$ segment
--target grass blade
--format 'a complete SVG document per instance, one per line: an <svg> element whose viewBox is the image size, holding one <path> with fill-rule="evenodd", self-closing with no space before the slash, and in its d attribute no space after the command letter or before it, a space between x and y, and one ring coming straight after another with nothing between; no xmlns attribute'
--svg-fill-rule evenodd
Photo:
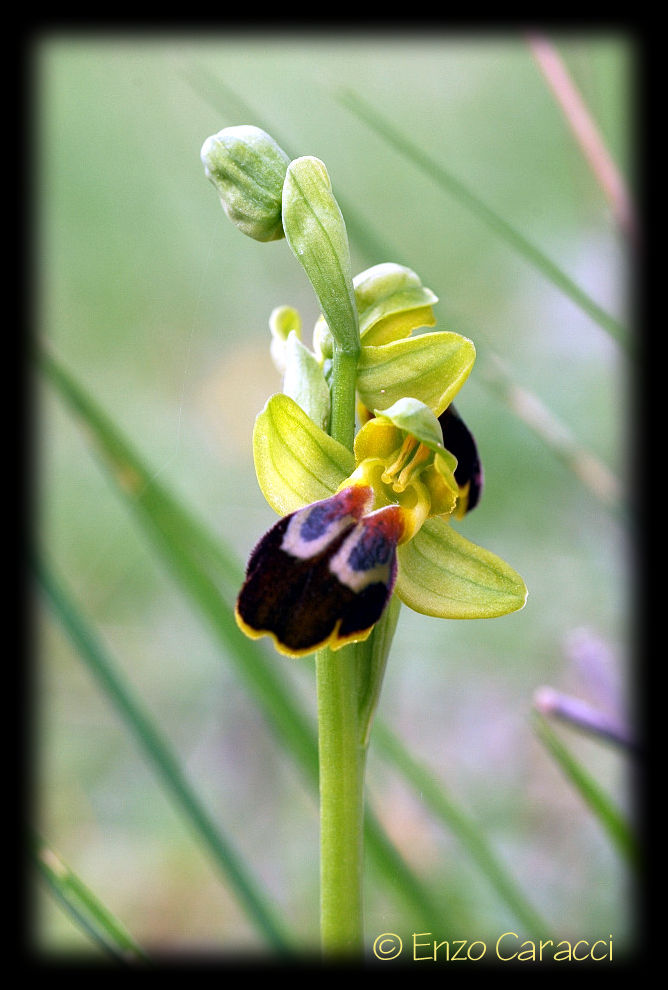
<svg viewBox="0 0 668 990"><path fill-rule="evenodd" d="M624 327L597 304L564 272L549 258L507 221L501 217L472 192L458 179L411 141L357 94L351 91L344 91L341 95L341 102L424 172L466 207L566 295L593 320L625 348L629 348L628 334Z"/></svg>
<svg viewBox="0 0 668 990"><path fill-rule="evenodd" d="M147 964L148 957L124 927L48 844L37 835L31 838L31 857L55 898L82 931L116 961L127 964Z"/></svg>
<svg viewBox="0 0 668 990"><path fill-rule="evenodd" d="M531 32L526 40L547 83L562 111L569 127L609 205L619 228L633 238L637 236L636 218L627 187L603 140L602 136L555 46L546 38L539 34Z"/></svg>
<svg viewBox="0 0 668 990"><path fill-rule="evenodd" d="M284 929L237 851L218 825L214 823L193 789L170 747L121 676L119 671L88 623L83 617L60 581L46 566L36 562L37 577L52 607L83 660L128 727L162 781L166 791L173 799L210 853L252 922L270 945L284 953L290 944Z"/></svg>
<svg viewBox="0 0 668 990"><path fill-rule="evenodd" d="M617 849L630 864L637 865L639 860L639 852L636 840L631 830L618 811L564 744L548 723L541 715L534 713L533 722L536 733L550 754L555 760L568 780L569 779L596 817Z"/></svg>

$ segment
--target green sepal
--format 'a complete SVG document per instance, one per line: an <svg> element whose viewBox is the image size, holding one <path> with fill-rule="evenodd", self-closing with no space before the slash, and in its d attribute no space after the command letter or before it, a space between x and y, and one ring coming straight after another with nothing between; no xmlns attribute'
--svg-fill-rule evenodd
<svg viewBox="0 0 668 990"><path fill-rule="evenodd" d="M408 267L390 262L376 265L358 274L353 280L360 325L360 335L364 345L379 345L410 336L412 331L424 326L433 326L436 321L431 308L439 299L430 289L423 286L418 275Z"/></svg>
<svg viewBox="0 0 668 990"><path fill-rule="evenodd" d="M327 433L330 416L330 392L322 369L315 356L301 341L296 332L292 331L287 338L284 355L285 365L283 388L284 393L293 399L317 426Z"/></svg>
<svg viewBox="0 0 668 990"><path fill-rule="evenodd" d="M324 317L338 347L355 353L359 347L359 333L357 312L353 287L348 240L345 223L332 189L330 178L323 162L311 155L290 161L284 181L282 207L283 225L289 246L304 269L315 291Z"/></svg>
<svg viewBox="0 0 668 990"><path fill-rule="evenodd" d="M280 515L286 515L311 503L328 497L336 492L343 481L352 474L355 466L353 454L344 446L321 430L288 395L277 393L270 398L256 420L253 433L253 449L255 468L260 488L269 505Z"/></svg>
<svg viewBox="0 0 668 990"><path fill-rule="evenodd" d="M521 576L503 560L491 552L465 539L442 518L432 518L427 520L412 540L400 546L397 551L399 563L396 592L405 604L420 613L441 618L455 619L492 618L520 610L526 604L527 590Z"/></svg>
<svg viewBox="0 0 668 990"><path fill-rule="evenodd" d="M266 241L281 239L284 235L281 217L283 183L290 159L273 138L260 128L248 124L225 128L204 141L200 154L206 176L215 186L226 214L238 229L255 240Z"/></svg>
<svg viewBox="0 0 668 990"><path fill-rule="evenodd" d="M366 408L385 411L402 397L410 396L427 405L438 418L451 402L470 374L475 360L475 346L471 340L453 332L438 331L427 333L377 346L364 346L361 351L357 375L357 390L361 401Z"/></svg>

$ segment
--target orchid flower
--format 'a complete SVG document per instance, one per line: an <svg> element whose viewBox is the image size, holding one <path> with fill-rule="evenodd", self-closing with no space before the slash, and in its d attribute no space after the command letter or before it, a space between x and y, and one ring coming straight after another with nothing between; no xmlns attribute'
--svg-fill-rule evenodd
<svg viewBox="0 0 668 990"><path fill-rule="evenodd" d="M314 329L314 353L301 344L301 324L297 312L286 307L274 311L270 320L273 352L285 375L286 392L272 396L256 420L253 439L254 461L260 487L269 504L283 517L257 544L250 557L236 612L240 626L250 637L270 636L279 652L295 656L366 639L394 594L416 611L441 618L475 618L499 616L523 607L527 592L521 577L495 554L470 542L449 524L477 505L482 487L482 469L474 439L451 403L469 374L476 356L472 342L459 334L440 331L411 336L414 329L435 323L431 307L436 298L409 268L387 264L368 269L354 280L362 344L357 381L358 411L364 421L355 438L353 453L326 433L328 330L321 316Z"/></svg>

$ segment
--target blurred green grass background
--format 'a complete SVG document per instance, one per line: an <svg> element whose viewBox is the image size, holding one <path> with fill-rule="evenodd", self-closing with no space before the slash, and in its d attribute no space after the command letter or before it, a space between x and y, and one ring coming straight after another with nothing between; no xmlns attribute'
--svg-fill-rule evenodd
<svg viewBox="0 0 668 990"><path fill-rule="evenodd" d="M169 486L243 559L274 518L255 483L250 440L254 417L281 382L269 359L268 315L280 303L298 307L308 332L317 316L316 300L284 241L261 246L238 233L226 219L198 159L203 139L226 125L251 122L269 130L292 155L313 154L325 161L345 217L348 203L373 234L377 257L350 234L354 272L386 259L408 264L439 296L437 327L471 336L482 362L498 354L518 384L534 393L626 487L630 411L629 362L611 337L465 208L357 117L340 97L345 89L359 94L544 251L603 308L624 323L630 318L627 246L521 34L219 31L209 33L46 33L34 43L38 331ZM621 707L628 707L633 680L631 561L626 527L500 399L475 369L457 404L476 435L486 469L483 503L458 527L468 538L499 553L523 575L530 592L525 610L498 620L444 623L403 610L381 697L380 715L437 774L466 809L559 937L633 941L634 917L629 878L608 840L536 738L529 722L534 691L544 683L601 705L601 685L573 660L572 639L586 629ZM50 389L37 386L37 537L178 753L214 816L218 815L305 945L317 945L318 807L213 639L200 623L90 454L86 438ZM35 688L36 813L41 831L144 946L172 953L261 951L259 938L186 829L48 609L40 609ZM481 874L375 751L372 740L367 779L372 805L408 860L462 910L464 939L493 938L517 924ZM595 32L554 38L620 169L630 170L634 42L622 34ZM622 810L634 811L628 757L571 731L563 737ZM41 953L95 951L47 895L36 891L33 940ZM416 922L371 881L367 885L367 934L413 930ZM276 662L314 710L313 667L276 657Z"/></svg>

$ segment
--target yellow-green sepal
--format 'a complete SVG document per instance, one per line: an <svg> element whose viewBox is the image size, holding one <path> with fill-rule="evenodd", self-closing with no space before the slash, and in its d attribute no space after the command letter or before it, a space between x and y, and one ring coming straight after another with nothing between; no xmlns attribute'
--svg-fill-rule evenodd
<svg viewBox="0 0 668 990"><path fill-rule="evenodd" d="M431 290L423 286L419 276L408 267L390 262L376 265L358 274L353 280L360 325L360 336L364 345L379 345L410 336L412 331L421 327L434 326L436 321L432 307L439 299Z"/></svg>
<svg viewBox="0 0 668 990"><path fill-rule="evenodd" d="M279 515L286 515L311 503L328 497L335 493L343 481L352 474L355 466L354 456L346 447L328 435L314 423L293 399L283 393L277 393L270 398L256 420L253 433L253 453L256 472L261 491L269 504Z"/></svg>
<svg viewBox="0 0 668 990"><path fill-rule="evenodd" d="M521 576L496 554L465 539L442 518L429 518L411 541L398 547L398 574L396 592L405 604L420 613L441 618L454 619L466 619L498 617L521 609L526 603L527 589Z"/></svg>
<svg viewBox="0 0 668 990"><path fill-rule="evenodd" d="M357 389L360 401L366 408L384 411L403 397L410 396L427 405L437 417L443 413L467 379L475 361L475 347L472 341L456 333L444 331L436 331L375 346L363 346L359 360L357 375Z"/></svg>

